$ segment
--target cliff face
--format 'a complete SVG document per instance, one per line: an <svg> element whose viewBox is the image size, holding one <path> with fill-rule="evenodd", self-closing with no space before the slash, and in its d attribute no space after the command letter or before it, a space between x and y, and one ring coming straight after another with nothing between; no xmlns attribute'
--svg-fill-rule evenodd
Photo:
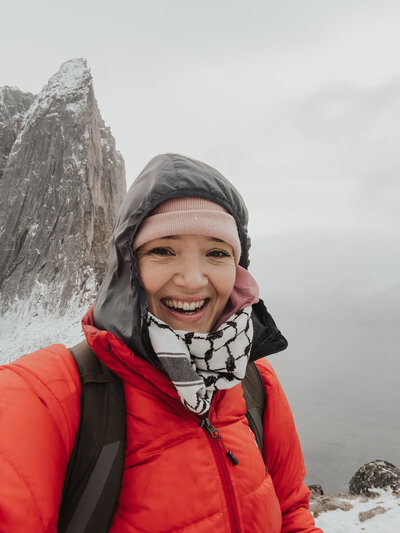
<svg viewBox="0 0 400 533"><path fill-rule="evenodd" d="M123 157L115 150L115 142L109 129L104 125L94 95L90 72L84 60L77 59L65 62L36 98L15 89L3 88L2 110L0 116L2 175L0 182L0 281L1 301L3 312L15 302L32 298L41 300L41 304L48 309L62 310L73 297L95 290L104 270L107 242L126 188Z"/></svg>
<svg viewBox="0 0 400 533"><path fill-rule="evenodd" d="M34 95L20 91L17 87L0 87L0 180L2 179L7 160L15 140L21 127L22 120L26 112L34 100Z"/></svg>

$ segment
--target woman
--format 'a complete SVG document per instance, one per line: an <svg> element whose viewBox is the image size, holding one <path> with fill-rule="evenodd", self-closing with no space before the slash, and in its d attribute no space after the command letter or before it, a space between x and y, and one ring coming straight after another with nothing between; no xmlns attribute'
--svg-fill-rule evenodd
<svg viewBox="0 0 400 533"><path fill-rule="evenodd" d="M247 269L250 243L247 234L247 212L241 196L223 176L207 165L175 154L156 156L145 168L126 195L110 244L105 278L94 305L82 321L85 338L98 358L124 382L127 437L121 490L110 532L176 532L318 532L308 508L309 491L302 481L306 472L290 409L275 374L263 356L285 349L286 343L258 296L258 288ZM80 405L80 381L74 361L66 347L56 344L20 359L0 372L5 407L0 406L3 435L8 432L1 445L0 531L55 531L66 469L79 425ZM249 429L241 385L249 360L256 360L268 395L264 421L264 448L262 456ZM207 429L209 423L220 432L220 439L213 439ZM235 459L220 453L223 446Z"/></svg>

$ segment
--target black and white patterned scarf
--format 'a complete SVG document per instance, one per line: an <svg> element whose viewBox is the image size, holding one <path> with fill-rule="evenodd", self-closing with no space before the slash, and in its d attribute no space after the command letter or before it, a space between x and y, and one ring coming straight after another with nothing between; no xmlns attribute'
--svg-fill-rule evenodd
<svg viewBox="0 0 400 533"><path fill-rule="evenodd" d="M198 333L174 330L148 311L147 322L150 340L154 350L167 374L174 384L182 402L187 408L200 416L209 410L214 391L231 388L244 378L252 344L253 328L251 317L252 306L249 306L233 315L215 331L208 333Z"/></svg>

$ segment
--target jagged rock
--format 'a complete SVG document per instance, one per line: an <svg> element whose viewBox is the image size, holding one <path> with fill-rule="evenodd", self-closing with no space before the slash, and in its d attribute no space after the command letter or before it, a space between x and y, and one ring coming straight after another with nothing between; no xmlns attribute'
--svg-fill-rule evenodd
<svg viewBox="0 0 400 533"><path fill-rule="evenodd" d="M107 242L126 188L123 157L115 150L115 141L102 119L94 96L91 74L84 59L76 59L64 63L31 104L22 119L22 114L30 102L30 96L2 89L3 102L8 102L0 118L5 136L2 152L6 160L0 185L0 287L3 311L16 300L25 300L31 296L40 297L42 305L48 308L61 310L73 296L94 287L101 277L104 269ZM2 118L7 115L15 130L7 129L6 120ZM10 150L11 138L18 131ZM12 96L16 103L11 106Z"/></svg>
<svg viewBox="0 0 400 533"><path fill-rule="evenodd" d="M333 511L339 509L345 511L349 511L354 507L348 501L344 501L338 496L327 495L325 496L316 496L310 504L310 511L313 513L314 517L318 517L322 512Z"/></svg>
<svg viewBox="0 0 400 533"><path fill-rule="evenodd" d="M311 484L313 485L309 485L308 487L310 491L310 497L312 498L316 496L324 495L324 492L322 486L318 484Z"/></svg>
<svg viewBox="0 0 400 533"><path fill-rule="evenodd" d="M363 522L374 517L374 516L385 513L388 510L380 506L376 506L376 507L367 511L359 513L359 518L360 522Z"/></svg>
<svg viewBox="0 0 400 533"><path fill-rule="evenodd" d="M1 180L8 157L21 126L22 119L34 99L34 95L30 93L21 92L17 87L0 86L0 180Z"/></svg>
<svg viewBox="0 0 400 533"><path fill-rule="evenodd" d="M375 488L386 489L390 488L395 492L400 492L400 469L388 462L383 460L376 460L362 466L355 474L350 481L349 486L349 494L371 496L375 496L379 493L371 489Z"/></svg>

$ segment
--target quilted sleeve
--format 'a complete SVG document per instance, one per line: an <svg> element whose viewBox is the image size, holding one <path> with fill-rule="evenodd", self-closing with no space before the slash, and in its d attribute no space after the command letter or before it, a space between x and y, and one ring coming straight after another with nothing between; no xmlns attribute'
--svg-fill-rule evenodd
<svg viewBox="0 0 400 533"><path fill-rule="evenodd" d="M264 458L269 472L272 478L276 494L280 503L282 514L282 533L323 533L320 529L315 526L314 520L309 510L309 489L303 482L305 475L305 469L303 457L297 433L289 405L278 379L270 364L264 358L256 362L266 387L267 403L264 418Z"/></svg>
<svg viewBox="0 0 400 533"><path fill-rule="evenodd" d="M67 465L74 443L80 415L80 382L74 360L63 345L53 345L47 348L23 357L9 365L0 367L0 531L17 533L56 532L61 493Z"/></svg>

